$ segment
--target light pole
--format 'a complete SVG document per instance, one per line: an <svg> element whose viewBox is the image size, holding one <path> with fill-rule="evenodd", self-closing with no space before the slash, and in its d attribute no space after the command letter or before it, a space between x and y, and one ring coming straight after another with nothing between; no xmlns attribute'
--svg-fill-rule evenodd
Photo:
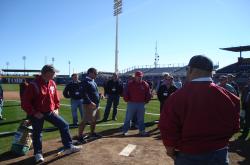
<svg viewBox="0 0 250 165"><path fill-rule="evenodd" d="M155 58L154 63L156 69L158 67L159 57L157 50L157 41L156 41L155 54Z"/></svg>
<svg viewBox="0 0 250 165"><path fill-rule="evenodd" d="M54 66L54 63L55 59L56 58L52 57L52 66Z"/></svg>
<svg viewBox="0 0 250 165"><path fill-rule="evenodd" d="M45 56L44 60L45 64L43 65L47 65L47 56Z"/></svg>
<svg viewBox="0 0 250 165"><path fill-rule="evenodd" d="M69 68L69 78L70 76L70 66L71 62L69 61L68 60Z"/></svg>
<svg viewBox="0 0 250 165"><path fill-rule="evenodd" d="M6 62L7 70L7 74L8 76L8 72L9 62Z"/></svg>
<svg viewBox="0 0 250 165"><path fill-rule="evenodd" d="M116 32L115 47L115 73L118 73L118 15L122 13L122 0L114 0L114 7L113 5L114 11L113 15L116 16Z"/></svg>
<svg viewBox="0 0 250 165"><path fill-rule="evenodd" d="M25 64L26 56L23 56L22 58L24 61L24 74L25 76L26 65Z"/></svg>

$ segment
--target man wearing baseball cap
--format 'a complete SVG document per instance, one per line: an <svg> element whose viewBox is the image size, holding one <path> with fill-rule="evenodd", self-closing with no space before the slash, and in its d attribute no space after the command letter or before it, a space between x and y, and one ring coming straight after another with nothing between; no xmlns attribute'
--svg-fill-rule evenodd
<svg viewBox="0 0 250 165"><path fill-rule="evenodd" d="M52 124L59 129L61 136L61 141L64 147L64 154L69 154L80 151L81 147L73 145L71 136L69 132L69 126L67 122L59 115L59 110L60 104L56 86L55 82L53 80L54 76L57 71L52 65L45 65L41 71L41 75L36 76L35 80L30 83L27 88L24 92L21 104L23 110L25 110L28 116L28 118L31 122L33 129L32 136L34 151L35 163L43 162L44 160L42 153L42 132L44 121L47 121Z"/></svg>
<svg viewBox="0 0 250 165"><path fill-rule="evenodd" d="M173 158L175 162L175 165L190 165L197 164L201 165L205 164L214 165L229 165L228 154L228 143L233 134L239 131L239 121L240 101L238 97L223 88L218 86L212 82L212 77L213 64L211 60L205 56L201 55L197 55L192 57L187 67L187 78L188 82L180 89L171 95L165 103L160 117L160 121L159 125L163 142L166 149L167 155Z"/></svg>
<svg viewBox="0 0 250 165"><path fill-rule="evenodd" d="M239 88L238 84L234 81L236 76L232 74L227 74L228 82L235 90L237 94L238 98L239 96Z"/></svg>
<svg viewBox="0 0 250 165"><path fill-rule="evenodd" d="M123 135L127 136L130 125L130 121L132 120L134 116L136 116L139 129L139 135L142 136L148 136L148 134L145 130L144 120L145 108L145 104L148 103L151 98L151 94L149 86L146 82L142 80L143 74L144 73L140 71L136 71L134 79L128 83L127 87L124 89L123 96L123 97L126 103L127 101L127 106L126 115L123 128Z"/></svg>

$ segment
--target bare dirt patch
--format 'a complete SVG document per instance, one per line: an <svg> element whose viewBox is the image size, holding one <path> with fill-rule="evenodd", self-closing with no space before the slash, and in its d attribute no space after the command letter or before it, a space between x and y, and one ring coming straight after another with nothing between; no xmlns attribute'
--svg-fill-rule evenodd
<svg viewBox="0 0 250 165"><path fill-rule="evenodd" d="M7 100L19 100L20 99L19 94L19 92L13 91L4 91L4 99Z"/></svg>

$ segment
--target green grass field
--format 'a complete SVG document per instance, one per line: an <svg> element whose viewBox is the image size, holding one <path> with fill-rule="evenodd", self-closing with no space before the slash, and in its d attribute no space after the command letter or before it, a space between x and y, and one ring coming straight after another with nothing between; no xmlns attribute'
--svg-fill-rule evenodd
<svg viewBox="0 0 250 165"><path fill-rule="evenodd" d="M0 132L11 132L16 131L20 123L26 116L25 112L21 109L19 100L15 101L11 101L5 100L4 105L3 115L6 120L0 122ZM72 117L70 107L69 99L61 98L61 103L60 114L64 119L70 123L72 123ZM13 135L10 136L0 137L0 155L10 150L13 138ZM125 116L125 112L126 104L121 97L120 103L118 108L123 110L119 110L117 115L118 120L114 121L110 120L104 124L123 123ZM154 113L159 114L159 104L158 100L151 100L146 106L146 112ZM43 140L47 140L56 138L60 138L58 130L50 132L43 132ZM19 85L12 85L4 84L3 87L4 91L19 91ZM96 130L98 132L107 130L121 127L121 125L109 125L111 126L99 127L97 126ZM145 117L145 123L149 123L159 119L159 116L146 114ZM106 104L106 99L102 100L100 104L101 110L101 119L102 117L104 108ZM72 136L77 135L78 128L74 128L70 130ZM151 125L150 127L146 127L146 130L150 130L156 128L156 125ZM46 122L45 121L44 128L52 127L53 126ZM65 86L58 86L58 90L63 90ZM238 133L233 137L236 138L242 134ZM87 133L90 130L88 126L86 129ZM250 136L250 132L249 134L248 136ZM102 89L99 90L102 91ZM102 124L104 123L99 123Z"/></svg>
<svg viewBox="0 0 250 165"><path fill-rule="evenodd" d="M4 105L3 115L6 120L0 122L0 132L9 132L16 131L20 123L26 116L25 112L21 109L19 100L15 101L11 101L5 100ZM72 117L70 107L69 99L66 99L62 98L61 101L60 114L67 122L72 123ZM12 143L13 138L13 134L12 136L0 137L0 154L9 151ZM113 121L111 120L107 122L105 122L105 124L117 123L123 123L125 116L125 112L126 104L121 97L119 107L119 109L123 109L125 110L121 111L118 110L117 118L119 119L117 121ZM146 111L152 113L159 113L159 103L157 100L153 100L148 104L146 106ZM50 132L44 132L43 135L43 140L53 139L56 138L60 138L59 131L54 131ZM3 87L4 91L18 91L20 86L16 85L10 85L4 84ZM99 127L97 125L97 132L121 127L121 125L113 125L115 126L109 125L111 126ZM150 115L145 115L145 122L151 122L158 119L159 117L160 116ZM102 118L105 105L106 105L106 99L102 100L101 101L100 105L101 109L101 118ZM78 135L77 134L78 129L74 128L70 130L72 136ZM53 126L46 122L45 121L44 128L48 128ZM156 127L156 125L154 125L150 127L145 128L148 130L152 129ZM59 85L58 89L61 90L65 87ZM86 127L86 131L88 132L90 127ZM65 104L69 106L67 106L63 105ZM111 112L112 114L112 109Z"/></svg>

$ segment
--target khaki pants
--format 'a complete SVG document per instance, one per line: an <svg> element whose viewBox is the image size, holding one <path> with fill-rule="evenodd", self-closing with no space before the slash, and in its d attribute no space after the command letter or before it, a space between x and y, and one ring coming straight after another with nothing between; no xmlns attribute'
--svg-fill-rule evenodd
<svg viewBox="0 0 250 165"><path fill-rule="evenodd" d="M87 105L84 104L84 115L83 119L85 122L89 122L89 123L99 120L100 116L99 108L98 107L94 109L90 109Z"/></svg>

